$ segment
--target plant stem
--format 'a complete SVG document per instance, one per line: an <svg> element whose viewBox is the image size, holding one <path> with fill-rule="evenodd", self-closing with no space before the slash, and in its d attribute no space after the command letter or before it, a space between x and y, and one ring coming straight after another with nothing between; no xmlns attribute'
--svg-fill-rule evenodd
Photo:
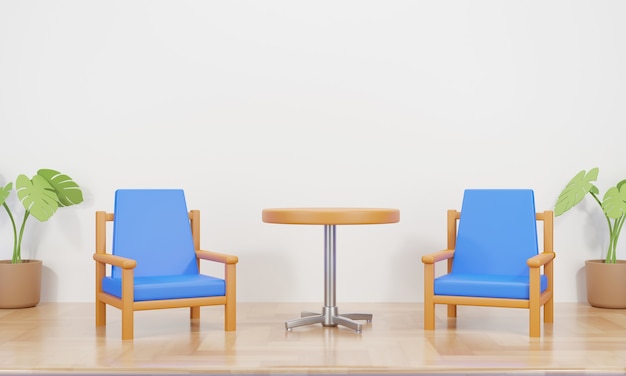
<svg viewBox="0 0 626 376"><path fill-rule="evenodd" d="M601 201L599 199L596 194L590 191L589 194L592 196L599 206L601 211L604 213L604 212ZM612 234L612 227L611 222L608 216L605 215L607 222L609 228L610 234ZM609 235L611 236L613 235Z"/></svg>
<svg viewBox="0 0 626 376"><path fill-rule="evenodd" d="M14 242L13 246L12 263L16 263L19 261L17 255L17 231L16 226L13 215L8 206L4 201L3 206L7 213L10 219L12 225L13 231L13 236Z"/></svg>
<svg viewBox="0 0 626 376"><path fill-rule="evenodd" d="M24 216L20 229L19 236L17 242L16 253L15 251L16 256L14 256L14 260L16 257L18 261L14 261L14 263L19 262L21 262L21 249L22 239L25 227L26 222L29 216L30 212L29 210L26 210Z"/></svg>
<svg viewBox="0 0 626 376"><path fill-rule="evenodd" d="M607 256L605 262L608 263L616 263L616 251L619 235L622 229L622 227L626 218L626 215L623 215L619 218L615 219L612 230L610 234L610 239L609 248L607 252Z"/></svg>
<svg viewBox="0 0 626 376"><path fill-rule="evenodd" d="M625 215L615 220L612 224L609 217L605 214L604 214L607 221L608 226L609 230L609 243L606 256L605 263L616 263L616 248L617 242L624 220ZM598 204L603 213L604 213L601 202L595 193L589 191L589 193L594 199Z"/></svg>

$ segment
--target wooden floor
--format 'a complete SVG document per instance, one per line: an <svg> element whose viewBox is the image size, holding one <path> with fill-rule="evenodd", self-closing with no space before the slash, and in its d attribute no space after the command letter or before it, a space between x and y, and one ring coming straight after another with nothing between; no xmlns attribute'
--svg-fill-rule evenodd
<svg viewBox="0 0 626 376"><path fill-rule="evenodd" d="M445 318L445 307L438 307L435 332L426 332L422 329L423 309L419 303L395 303L339 304L340 313L355 312L374 313L374 322L366 324L360 335L344 327L327 328L317 325L296 328L291 332L285 332L284 321L298 317L301 310L320 310L321 304L301 303L240 303L238 307L238 331L226 334L222 329L222 309L218 307L203 307L201 320L190 322L187 310L179 309L136 312L135 341L121 341L120 314L115 308L108 309L108 327L95 329L93 305L88 303L42 303L35 308L17 310L0 310L0 374L154 374L383 374L505 374L554 375L571 374L626 374L626 310L606 310L593 308L585 304L561 303L555 305L555 323L542 328L542 338L528 338L527 311L520 309L460 307L457 321Z"/></svg>

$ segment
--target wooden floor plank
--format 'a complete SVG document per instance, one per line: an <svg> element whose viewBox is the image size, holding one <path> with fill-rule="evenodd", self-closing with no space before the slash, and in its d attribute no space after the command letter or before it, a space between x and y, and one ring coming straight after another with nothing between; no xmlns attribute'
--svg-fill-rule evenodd
<svg viewBox="0 0 626 376"><path fill-rule="evenodd" d="M435 332L422 330L423 309L420 303L346 303L341 306L341 312L367 312L375 314L373 322L365 324L360 335L344 327L328 328L316 325L295 328L290 332L285 331L284 322L299 316L301 310L320 310L320 305L308 303L238 303L238 332L223 332L223 309L219 307L203 307L200 320L189 321L187 309L176 309L135 312L135 341L121 341L121 316L118 310L109 307L107 327L95 328L94 305L87 303L41 303L37 307L18 310L0 310L0 374L108 374L113 373L136 374L464 374L530 374L534 375L593 374L626 374L626 310L606 310L575 303L556 303L554 324L542 326L542 338L528 338L528 311L519 309L471 307L459 307L457 319L447 319L444 307L438 307Z"/></svg>

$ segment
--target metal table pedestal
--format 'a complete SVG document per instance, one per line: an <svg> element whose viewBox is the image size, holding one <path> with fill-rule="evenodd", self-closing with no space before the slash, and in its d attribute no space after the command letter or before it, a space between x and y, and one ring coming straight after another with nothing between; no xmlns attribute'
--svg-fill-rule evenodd
<svg viewBox="0 0 626 376"><path fill-rule="evenodd" d="M373 317L372 314L362 313L349 313L340 315L336 306L336 225L324 225L324 233L325 237L324 254L325 259L324 266L325 281L324 302L324 306L321 314L314 312L301 312L301 318L292 320L285 322L286 329L290 331L295 327L320 323L326 327L334 327L342 325L352 329L357 333L361 333L362 329L362 325L354 320L364 320L371 323Z"/></svg>

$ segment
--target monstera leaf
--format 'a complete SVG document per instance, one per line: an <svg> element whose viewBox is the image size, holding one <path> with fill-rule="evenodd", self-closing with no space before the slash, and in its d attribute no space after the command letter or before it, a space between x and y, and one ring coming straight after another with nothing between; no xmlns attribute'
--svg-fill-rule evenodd
<svg viewBox="0 0 626 376"><path fill-rule="evenodd" d="M598 189L594 184L590 183L598 178L598 168L594 168L585 173L585 170L580 171L566 186L558 197L555 207L555 215L558 216L564 213L582 201L586 194L590 192L596 194L600 193Z"/></svg>
<svg viewBox="0 0 626 376"><path fill-rule="evenodd" d="M16 183L17 194L25 209L34 217L43 222L48 220L56 211L59 205L57 196L52 185L44 178L38 175L33 176L32 180L23 174L18 176Z"/></svg>
<svg viewBox="0 0 626 376"><path fill-rule="evenodd" d="M80 187L69 176L52 169L40 169L31 179L22 174L17 177L15 184L9 183L5 187L0 186L0 205L7 213L12 225L14 241L12 263L22 263L21 246L26 223L31 216L42 222L46 221L54 215L59 207L75 205L83 202L83 196ZM6 201L13 187L15 187L18 199L26 210L24 217L19 228L15 222L13 214Z"/></svg>
<svg viewBox="0 0 626 376"><path fill-rule="evenodd" d="M12 182L10 182L4 187L0 187L0 205L2 205L4 204L12 189Z"/></svg>
<svg viewBox="0 0 626 376"><path fill-rule="evenodd" d="M48 169L39 169L37 174L45 179L52 187L58 199L58 204L62 207L74 205L81 203L83 200L82 192L77 183L72 180L69 176L54 170Z"/></svg>
<svg viewBox="0 0 626 376"><path fill-rule="evenodd" d="M626 213L626 186L624 186L626 180L622 180L617 186L609 188L605 194L603 198L602 204L602 208L606 216L610 218L615 219L619 218Z"/></svg>
<svg viewBox="0 0 626 376"><path fill-rule="evenodd" d="M598 173L598 168L592 168L587 174L584 170L578 173L567 185L560 195L555 206L555 215L557 216L562 214L580 202L584 197L586 193L590 193L593 197L595 202L599 205L606 219L607 224L609 228L609 241L605 263L617 263L616 249L617 244L624 222L626 222L626 180L623 180L614 186L608 189L604 195L601 202L598 197L599 191L591 182L597 179Z"/></svg>

